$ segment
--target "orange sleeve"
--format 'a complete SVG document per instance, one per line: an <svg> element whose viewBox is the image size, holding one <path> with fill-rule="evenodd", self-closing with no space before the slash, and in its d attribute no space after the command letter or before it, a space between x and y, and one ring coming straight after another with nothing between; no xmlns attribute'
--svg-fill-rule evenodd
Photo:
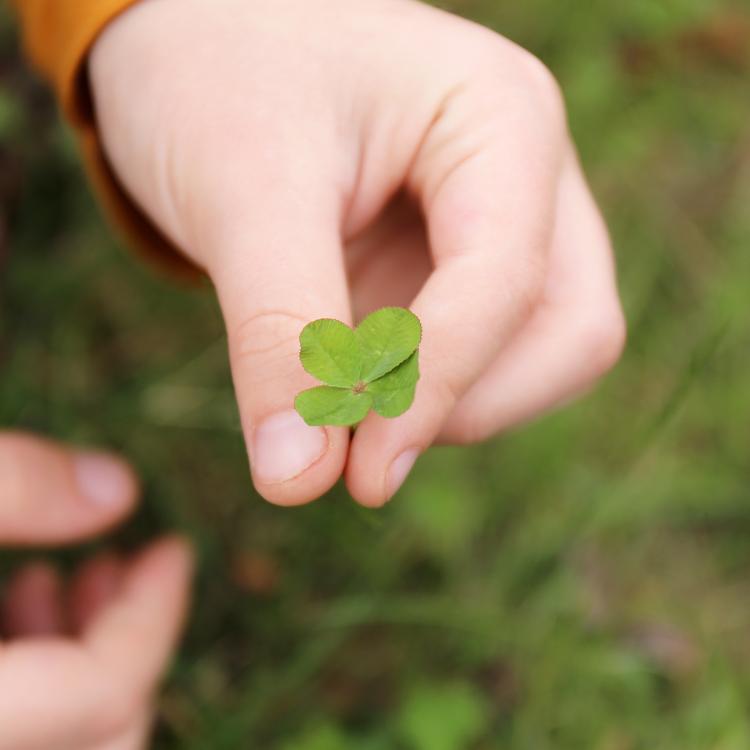
<svg viewBox="0 0 750 750"><path fill-rule="evenodd" d="M167 239L158 229L136 206L119 183L108 163L98 136L86 73L86 60L89 49L105 25L137 0L12 0L21 23L25 50L32 63L54 88L64 115L76 132L87 173L108 216L122 231L129 243L159 265L181 276L194 277L200 273Z"/></svg>

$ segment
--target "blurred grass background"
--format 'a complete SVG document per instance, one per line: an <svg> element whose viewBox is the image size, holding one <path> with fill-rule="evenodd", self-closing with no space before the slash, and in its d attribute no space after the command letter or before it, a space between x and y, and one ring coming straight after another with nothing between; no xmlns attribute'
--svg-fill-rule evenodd
<svg viewBox="0 0 750 750"><path fill-rule="evenodd" d="M46 91L22 66L9 16L0 19L0 424L40 431L67 440L115 446L132 458L144 478L145 504L117 541L128 546L175 527L193 535L202 558L191 625L162 699L156 749L485 750L747 750L750 746L750 194L750 7L743 1L680 0L577 3L554 0L456 0L446 6L495 28L540 56L558 76L566 93L572 131L613 233L631 338L623 362L591 398L476 449L435 449L423 459L396 501L379 513L357 510L341 488L304 509L273 508L252 493L234 406L219 311L209 289L182 289L156 276L122 251L100 218L80 174L74 148ZM19 558L5 553L3 570ZM54 554L64 565L75 553Z"/></svg>

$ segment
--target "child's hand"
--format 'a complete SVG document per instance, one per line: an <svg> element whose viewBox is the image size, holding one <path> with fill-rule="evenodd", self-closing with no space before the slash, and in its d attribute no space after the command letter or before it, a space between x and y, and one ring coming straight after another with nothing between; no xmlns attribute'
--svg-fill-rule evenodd
<svg viewBox="0 0 750 750"><path fill-rule="evenodd" d="M111 556L96 557L77 570L66 592L57 573L48 565L30 564L17 573L4 588L0 626L0 750L139 750L146 747L151 721L153 693L179 634L187 603L191 556L183 541L167 538L150 546L130 562ZM0 545L62 543L98 533L133 507L137 487L131 473L122 463L90 454L76 456L56 445L24 435L0 435Z"/></svg>
<svg viewBox="0 0 750 750"><path fill-rule="evenodd" d="M607 233L582 176L566 127L563 102L552 76L532 55L484 28L409 0L150 0L134 6L106 29L92 50L90 73L98 120L109 157L123 184L172 240L209 273L217 288L228 329L232 366L256 487L268 499L285 505L308 501L328 489L344 470L351 494L365 505L381 505L399 486L417 455L435 441L472 442L528 418L584 390L616 361L625 338ZM323 316L348 321L384 304L411 306L424 325L420 356L422 374L413 408L394 421L368 415L350 442L347 428L308 428L291 408L297 392L315 384L298 363L298 334L306 322Z"/></svg>

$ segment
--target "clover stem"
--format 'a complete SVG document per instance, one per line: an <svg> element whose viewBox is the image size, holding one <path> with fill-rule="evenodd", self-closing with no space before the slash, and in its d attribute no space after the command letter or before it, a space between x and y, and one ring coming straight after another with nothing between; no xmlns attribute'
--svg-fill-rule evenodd
<svg viewBox="0 0 750 750"><path fill-rule="evenodd" d="M361 381L354 385L352 389L355 394L363 393L366 389L366 383L365 383Z"/></svg>

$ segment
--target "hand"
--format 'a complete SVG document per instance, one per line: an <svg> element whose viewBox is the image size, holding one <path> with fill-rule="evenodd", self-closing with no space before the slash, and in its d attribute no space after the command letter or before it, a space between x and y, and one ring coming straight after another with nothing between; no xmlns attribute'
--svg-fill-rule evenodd
<svg viewBox="0 0 750 750"><path fill-rule="evenodd" d="M0 623L0 750L138 750L145 747L151 724L152 695L173 648L185 614L191 557L183 540L162 539L128 561L109 555L98 556L79 568L66 590L58 574L48 565L33 563L20 570L5 586ZM0 434L0 544L38 544L69 541L98 533L123 517L134 506L137 486L131 471L121 461L101 454L73 453L51 443L20 434Z"/></svg>
<svg viewBox="0 0 750 750"><path fill-rule="evenodd" d="M325 492L344 471L349 491L364 505L379 506L395 492L418 455L434 442L475 442L583 392L618 359L625 335L607 232L583 178L567 131L562 97L550 73L530 54L485 28L409 0L218 0L151 0L133 6L106 29L91 51L90 76L97 117L107 154L124 187L184 253L207 271L216 285L228 330L231 363L256 488L270 501L285 504L303 503ZM368 415L351 440L347 428L308 428L291 408L297 392L316 383L299 366L297 337L304 323L329 316L350 322L386 304L409 306L422 320L421 377L413 407L394 421Z"/></svg>

